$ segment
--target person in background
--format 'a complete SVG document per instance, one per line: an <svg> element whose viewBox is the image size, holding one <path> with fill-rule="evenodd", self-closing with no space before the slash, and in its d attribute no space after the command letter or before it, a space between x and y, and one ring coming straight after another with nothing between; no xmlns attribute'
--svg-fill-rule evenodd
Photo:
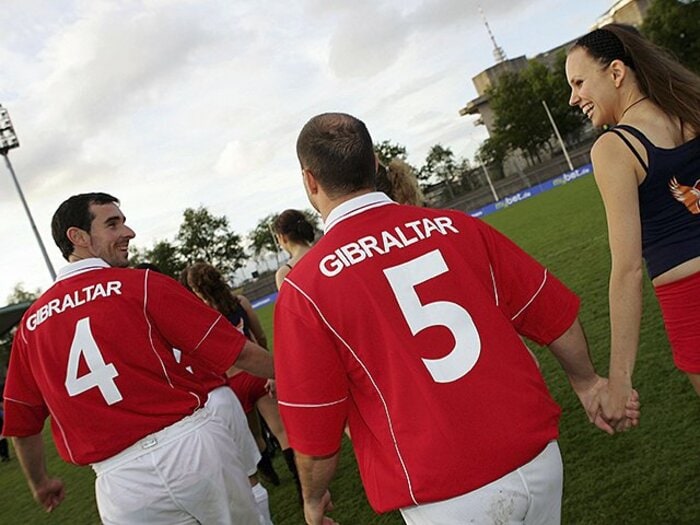
<svg viewBox="0 0 700 525"><path fill-rule="evenodd" d="M595 127L613 126L598 138L591 151L594 176L605 207L612 263L609 284L611 339L609 382L600 399L604 417L617 429L625 424L625 403L632 389L634 368L639 345L642 301L643 261L660 304L676 367L687 375L696 392L700 395L700 326L697 321L700 310L700 110L700 77L684 67L630 26L611 24L582 36L569 51L566 63L567 77L571 87L570 105L579 107Z"/></svg>
<svg viewBox="0 0 700 525"><path fill-rule="evenodd" d="M279 245L290 255L290 259L281 267L277 271L275 277L277 289L279 290L287 274L291 271L293 267L310 249L314 241L315 235L314 227L300 210L289 209L282 212L274 222L273 229L277 237Z"/></svg>
<svg viewBox="0 0 700 525"><path fill-rule="evenodd" d="M384 193L391 199L401 204L417 206L426 206L425 199L419 185L415 174L413 168L404 161L398 158L391 160L387 167L378 164L376 184L376 190Z"/></svg>

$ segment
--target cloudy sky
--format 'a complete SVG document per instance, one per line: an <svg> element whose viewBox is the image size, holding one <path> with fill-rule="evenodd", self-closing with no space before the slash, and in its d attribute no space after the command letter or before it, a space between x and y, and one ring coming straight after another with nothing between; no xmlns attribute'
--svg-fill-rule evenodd
<svg viewBox="0 0 700 525"><path fill-rule="evenodd" d="M486 134L457 111L477 95L470 78L493 64L492 46L478 13L476 0L46 0L0 1L4 21L0 33L0 104L9 109L21 146L9 155L55 268L64 264L51 238L49 224L55 208L71 194L103 190L120 198L129 224L137 231L136 246L150 247L155 239L173 239L185 208L204 205L217 215L226 215L235 231L245 236L264 215L291 207L308 208L294 151L297 132L312 115L330 110L354 114L366 122L376 143L386 139L406 145L411 163L419 166L434 143L450 147L457 156L470 158ZM482 0L482 5L497 40L509 57L532 56L581 35L612 5L613 0ZM28 289L46 288L51 280L8 171L0 165L0 237L4 246L0 260L0 303L19 281Z"/></svg>

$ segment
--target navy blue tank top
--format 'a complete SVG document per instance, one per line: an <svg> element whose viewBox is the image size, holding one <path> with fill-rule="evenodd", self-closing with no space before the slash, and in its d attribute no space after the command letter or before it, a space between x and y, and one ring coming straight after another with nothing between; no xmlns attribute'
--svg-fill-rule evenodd
<svg viewBox="0 0 700 525"><path fill-rule="evenodd" d="M672 149L660 148L651 143L643 133L629 125L619 125L609 130L621 138L641 163L646 172L646 177L638 188L642 235L642 251L649 275L652 279L688 260L700 256L700 135L692 140ZM618 130L625 130L638 139L647 151L648 166L624 134Z"/></svg>

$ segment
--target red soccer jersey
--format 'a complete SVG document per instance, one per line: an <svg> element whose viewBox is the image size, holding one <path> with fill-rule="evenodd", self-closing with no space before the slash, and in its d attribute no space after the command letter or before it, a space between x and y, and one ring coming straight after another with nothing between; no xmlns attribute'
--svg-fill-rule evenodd
<svg viewBox="0 0 700 525"><path fill-rule="evenodd" d="M446 499L469 492L499 478L534 458L558 433L559 406L552 400L538 368L518 334L545 345L560 337L577 317L579 299L516 245L484 223L460 212L401 206L390 201L382 194L372 193L341 204L327 218L326 235L295 265L282 287L275 306L275 367L280 409L292 448L310 456L326 456L339 450L344 425L347 419L362 479L371 505L377 512Z"/></svg>
<svg viewBox="0 0 700 525"><path fill-rule="evenodd" d="M88 259L64 267L55 284L34 303L24 316L13 343L5 391L5 435L26 436L41 432L45 418L50 414L54 439L63 460L78 464L95 463L110 457L147 435L178 421L205 404L209 388L177 362L171 348L179 348L193 365L211 370L221 376L235 361L246 340L223 316L203 303L178 283L156 272L108 267L100 259Z"/></svg>

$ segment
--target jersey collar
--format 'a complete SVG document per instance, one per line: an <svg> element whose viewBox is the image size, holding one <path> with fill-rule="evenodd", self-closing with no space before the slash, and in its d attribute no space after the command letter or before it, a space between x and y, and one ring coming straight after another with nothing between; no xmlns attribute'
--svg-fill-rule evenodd
<svg viewBox="0 0 700 525"><path fill-rule="evenodd" d="M344 202L333 209L326 218L324 225L324 233L328 233L330 229L343 220L361 213L369 209L390 204L396 204L387 195L381 192L371 192L353 198Z"/></svg>
<svg viewBox="0 0 700 525"><path fill-rule="evenodd" d="M110 265L100 258L87 258L68 264L60 269L56 277L56 282L63 280L88 271L101 268L110 268Z"/></svg>

